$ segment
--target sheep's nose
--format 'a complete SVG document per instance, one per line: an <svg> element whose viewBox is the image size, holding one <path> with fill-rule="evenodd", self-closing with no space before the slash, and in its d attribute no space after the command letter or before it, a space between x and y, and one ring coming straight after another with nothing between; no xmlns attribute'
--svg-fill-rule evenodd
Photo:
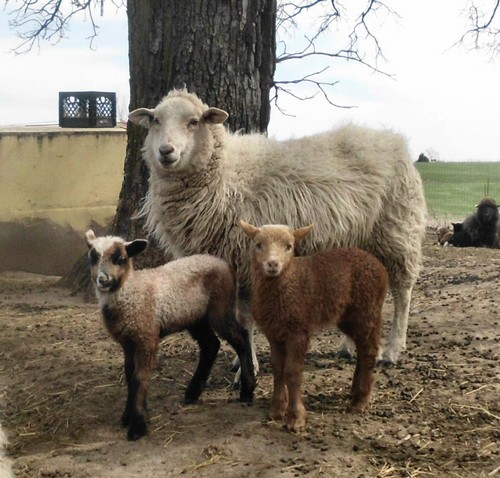
<svg viewBox="0 0 500 478"><path fill-rule="evenodd" d="M165 158L169 156L174 150L173 146L169 145L171 144L167 144L160 147L159 150L160 155Z"/></svg>

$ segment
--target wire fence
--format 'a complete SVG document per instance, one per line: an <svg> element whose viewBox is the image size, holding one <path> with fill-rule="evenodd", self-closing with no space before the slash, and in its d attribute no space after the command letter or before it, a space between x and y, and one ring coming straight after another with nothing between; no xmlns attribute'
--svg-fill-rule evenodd
<svg viewBox="0 0 500 478"><path fill-rule="evenodd" d="M500 162L433 162L429 163L415 163L423 181L428 211L429 219L444 219L459 220L476 211L475 207L483 197L491 197L500 205Z"/></svg>

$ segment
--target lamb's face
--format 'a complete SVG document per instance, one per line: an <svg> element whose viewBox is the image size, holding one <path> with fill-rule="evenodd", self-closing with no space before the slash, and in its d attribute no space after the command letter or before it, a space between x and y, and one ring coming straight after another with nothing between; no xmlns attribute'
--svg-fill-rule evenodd
<svg viewBox="0 0 500 478"><path fill-rule="evenodd" d="M125 242L122 238L112 236L108 236L96 238L92 231L86 232L86 239L89 249L88 255L90 264L91 274L92 280L99 292L115 292L123 285L133 266L130 258L142 251L147 246L147 241L141 239L129 242Z"/></svg>
<svg viewBox="0 0 500 478"><path fill-rule="evenodd" d="M255 237L253 247L253 258L256 264L260 266L265 275L272 277L278 277L287 267L294 254L295 239L291 230L285 226L279 226L272 225L268 226L263 226Z"/></svg>
<svg viewBox="0 0 500 478"><path fill-rule="evenodd" d="M153 111L142 108L131 113L128 117L133 121L149 128L148 135L144 145L145 157L150 169L154 168L160 172L167 172L180 173L205 168L212 154L214 143L210 125L221 123L228 117L227 113L219 109L202 107L181 96L166 97Z"/></svg>
<svg viewBox="0 0 500 478"><path fill-rule="evenodd" d="M308 234L311 230L313 226L309 226L299 229L293 230L286 226L282 225L266 225L259 228L240 220L241 226L246 235L250 237L253 241L253 260L255 265L268 277L278 277L285 271L292 260L295 252L295 244Z"/></svg>

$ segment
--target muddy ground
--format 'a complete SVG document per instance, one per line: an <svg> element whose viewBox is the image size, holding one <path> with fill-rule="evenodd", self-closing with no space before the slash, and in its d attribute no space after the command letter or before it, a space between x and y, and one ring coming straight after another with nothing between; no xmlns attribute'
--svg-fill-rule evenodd
<svg viewBox="0 0 500 478"><path fill-rule="evenodd" d="M272 378L267 344L261 334L256 337L261 367L254 406L241 405L231 387L232 375L229 370L233 352L224 344L200 403L186 407L182 403L183 392L195 364L197 350L189 336L182 334L169 337L162 344L158 366L150 390L151 421L149 435L137 442L128 442L119 422L125 398L121 349L107 337L95 306L57 286L58 278L9 272L0 275L0 404L3 410L2 422L11 440L9 451L17 477L213 477L276 477L315 476L367 478L376 477L481 477L500 476L499 324L500 250L439 248L433 244L434 235L428 234L424 249L424 267L412 301L407 351L397 367L378 368L371 409L361 417L346 412L348 393L354 366L334 357L341 338L335 330L317 336L308 357L305 378L305 393L309 419L304 433L290 434L280 424L267 420ZM387 326L393 313L390 298L384 310Z"/></svg>

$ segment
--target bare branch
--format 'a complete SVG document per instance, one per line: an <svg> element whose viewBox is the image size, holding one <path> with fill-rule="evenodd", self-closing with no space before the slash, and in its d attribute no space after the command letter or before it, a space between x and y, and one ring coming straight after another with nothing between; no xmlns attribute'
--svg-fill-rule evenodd
<svg viewBox="0 0 500 478"><path fill-rule="evenodd" d="M98 34L98 26L95 20L93 10L99 8L102 17L104 0L59 0L24 0L21 5L12 9L9 13L13 18L9 22L9 26L14 29L22 42L13 51L18 54L30 52L35 45L40 46L40 41L48 41L56 44L67 35L72 18L83 13L90 19L91 34L88 38L92 49L93 41ZM118 8L124 5L124 0L107 0ZM11 4L11 0L6 0L6 9Z"/></svg>
<svg viewBox="0 0 500 478"><path fill-rule="evenodd" d="M455 44L454 46L467 44L472 46L466 48L480 49L484 49L488 50L493 58L497 56L500 52L500 0L494 0L489 12L484 10L484 6L478 7L476 0L471 0L466 11L470 23L470 27Z"/></svg>
<svg viewBox="0 0 500 478"><path fill-rule="evenodd" d="M296 99L303 101L311 99L317 96L318 92L311 95L300 96L292 91L291 89L283 87L283 85L297 85L303 83L313 84L323 95L327 102L333 106L341 108L352 108L355 106L344 105L340 105L332 102L328 94L323 87L334 87L339 81L327 82L318 80L317 77L327 70L329 65L321 70L305 75L301 78L290 80L278 80L274 82L275 93L271 100L282 114L289 116L294 116L289 114L288 114L279 106L278 101L279 93L282 92Z"/></svg>
<svg viewBox="0 0 500 478"><path fill-rule="evenodd" d="M315 24L312 32L303 35L302 46L291 51L288 46L294 43L289 40L278 40L277 65L289 61L316 58L325 65L330 65L333 60L353 61L366 67L375 72L392 78L391 74L381 70L378 66L378 59L385 59L382 48L371 25L371 18L378 19L379 24L388 18L400 18L397 14L381 0L365 0L364 6L359 13L353 15L354 6L343 7L338 0L280 1L278 8L278 34L284 33L289 37L292 29L297 29L299 19L310 18ZM281 108L277 105L278 93L282 92L298 99L309 99L321 93L330 105L340 106L330 99L330 88L338 82L331 83L315 81L319 72L315 72L298 79L287 82L276 81L273 100L278 108L283 112ZM317 91L312 95L301 98L293 94L289 88L284 89L282 84L295 85L301 83L311 83ZM337 45L344 43L341 47L325 47L324 37L333 30L339 35L334 39Z"/></svg>

